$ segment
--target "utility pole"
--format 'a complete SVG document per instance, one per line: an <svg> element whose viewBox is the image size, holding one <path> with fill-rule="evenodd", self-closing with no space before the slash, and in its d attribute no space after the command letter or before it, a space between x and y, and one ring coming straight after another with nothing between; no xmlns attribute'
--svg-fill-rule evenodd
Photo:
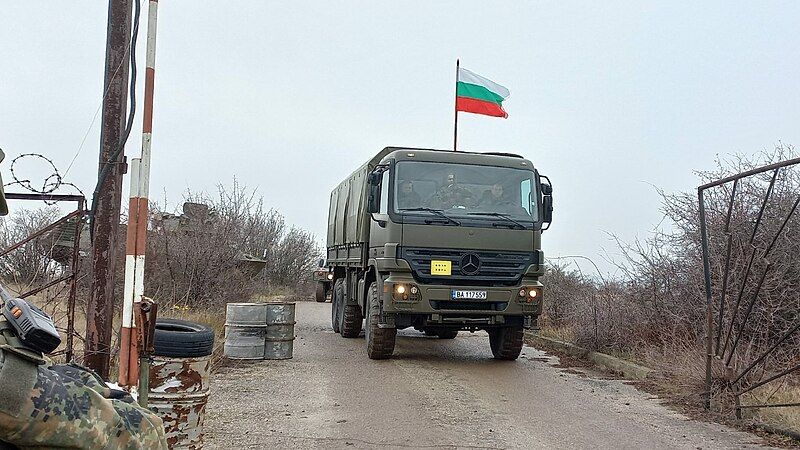
<svg viewBox="0 0 800 450"><path fill-rule="evenodd" d="M116 255L118 246L120 209L122 193L122 178L125 172L124 151L117 156L116 161L110 161L120 144L125 130L129 67L128 54L132 23L132 0L109 0L105 67L104 90L99 167L100 174L110 164L110 169L97 193L96 208L92 222L93 230L91 295L87 307L87 334L85 364L105 379L109 377L110 351L113 321Z"/></svg>

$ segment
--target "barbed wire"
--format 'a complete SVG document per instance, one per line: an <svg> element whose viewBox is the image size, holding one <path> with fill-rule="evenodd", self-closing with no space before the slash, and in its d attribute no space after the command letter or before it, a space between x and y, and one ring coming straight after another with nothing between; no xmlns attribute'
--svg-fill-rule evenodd
<svg viewBox="0 0 800 450"><path fill-rule="evenodd" d="M44 155L36 153L24 153L14 158L10 164L10 171L13 181L5 184L3 187L18 185L27 190L34 193L44 195L51 194L63 186L68 186L73 188L79 192L81 196L85 198L85 195L81 189L72 183L64 181L58 169L53 161ZM17 175L15 168L16 163L25 158L37 158L44 161L49 164L52 170L51 174L44 178L41 188L35 187L29 179L21 179ZM54 201L43 199L46 204L51 206L58 203Z"/></svg>

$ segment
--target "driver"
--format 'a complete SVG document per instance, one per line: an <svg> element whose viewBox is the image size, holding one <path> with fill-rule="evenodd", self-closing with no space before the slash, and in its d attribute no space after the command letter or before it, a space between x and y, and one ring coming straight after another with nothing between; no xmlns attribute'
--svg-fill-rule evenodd
<svg viewBox="0 0 800 450"><path fill-rule="evenodd" d="M473 193L468 189L459 185L454 173L450 172L447 176L446 181L432 196L429 203L431 207L439 209L449 209L457 207L470 207L476 204Z"/></svg>

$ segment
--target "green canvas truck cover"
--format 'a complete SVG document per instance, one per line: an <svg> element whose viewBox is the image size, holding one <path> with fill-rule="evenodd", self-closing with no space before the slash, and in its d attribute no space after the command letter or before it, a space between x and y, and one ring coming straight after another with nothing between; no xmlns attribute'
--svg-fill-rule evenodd
<svg viewBox="0 0 800 450"><path fill-rule="evenodd" d="M327 244L328 249L338 246L355 245L367 243L369 236L370 217L366 210L368 193L368 175L380 162L386 155L403 148L391 147L386 147L341 182L331 193L328 219Z"/></svg>

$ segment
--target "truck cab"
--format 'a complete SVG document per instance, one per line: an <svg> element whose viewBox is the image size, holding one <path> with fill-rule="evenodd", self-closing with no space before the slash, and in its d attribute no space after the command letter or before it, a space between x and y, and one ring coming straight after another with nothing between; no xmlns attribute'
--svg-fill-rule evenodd
<svg viewBox="0 0 800 450"><path fill-rule="evenodd" d="M459 331L487 330L494 358L516 360L522 347L523 329L535 326L542 309L543 287L539 280L544 270L544 258L541 248L541 232L548 228L552 214L552 188L548 179L537 171L531 162L517 155L493 153L476 153L391 147L383 150L338 187L332 194L328 239L328 261L334 275L332 318L333 328L344 336L357 336L366 318L367 355L378 360L392 355L397 330L412 327L431 336L447 339L455 338Z"/></svg>

